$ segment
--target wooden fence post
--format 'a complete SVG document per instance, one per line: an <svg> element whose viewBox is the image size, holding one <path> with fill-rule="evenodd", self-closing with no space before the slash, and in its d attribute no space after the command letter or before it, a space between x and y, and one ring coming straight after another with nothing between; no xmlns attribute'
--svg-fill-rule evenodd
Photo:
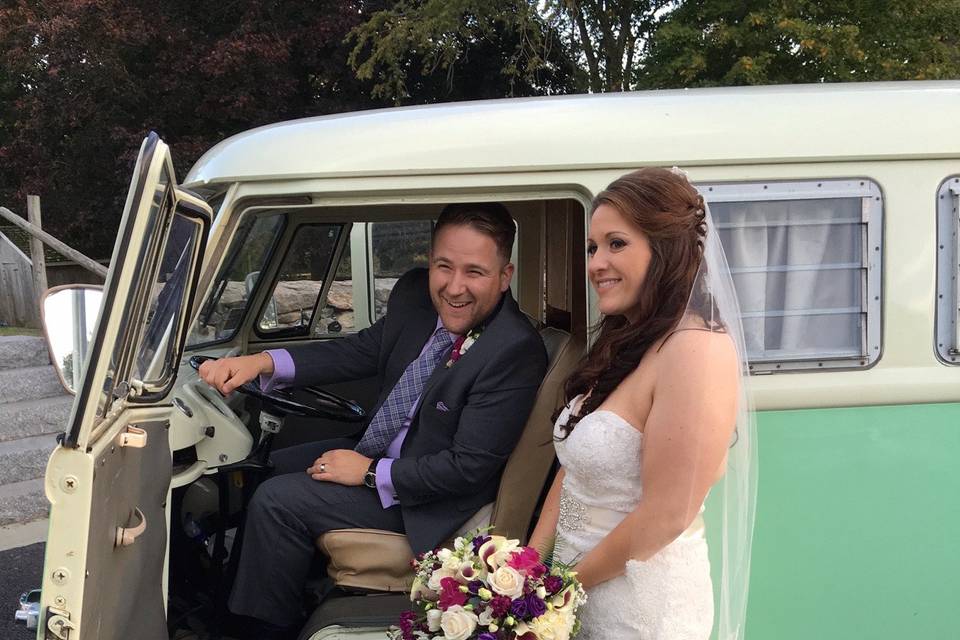
<svg viewBox="0 0 960 640"><path fill-rule="evenodd" d="M35 297L38 310L43 293L48 287L43 242L35 236L30 235L30 246ZM27 204L28 221L37 227L42 228L41 218L40 197L35 195L27 195Z"/></svg>

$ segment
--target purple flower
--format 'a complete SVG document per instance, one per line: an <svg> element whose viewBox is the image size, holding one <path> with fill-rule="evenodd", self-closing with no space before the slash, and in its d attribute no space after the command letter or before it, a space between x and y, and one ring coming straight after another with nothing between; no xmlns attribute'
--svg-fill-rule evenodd
<svg viewBox="0 0 960 640"><path fill-rule="evenodd" d="M511 613L517 618L522 619L528 615L528 604L526 599L522 598L518 598L512 602L510 609Z"/></svg>
<svg viewBox="0 0 960 640"><path fill-rule="evenodd" d="M535 594L531 594L525 599L526 603L527 611L531 618L535 618L544 614L547 609L545 602Z"/></svg>
<svg viewBox="0 0 960 640"><path fill-rule="evenodd" d="M469 592L473 595L477 595L479 590L485 586L483 581L479 580L472 580L467 585Z"/></svg>
<svg viewBox="0 0 960 640"><path fill-rule="evenodd" d="M497 640L496 634L489 632L484 632L478 636L477 640Z"/></svg>
<svg viewBox="0 0 960 640"><path fill-rule="evenodd" d="M552 575L547 575L543 581L543 585L548 594L557 594L563 587L563 581L560 576Z"/></svg>
<svg viewBox="0 0 960 640"><path fill-rule="evenodd" d="M472 542L474 555L475 554L479 553L479 550L482 545L491 539L490 536L480 535L475 537Z"/></svg>

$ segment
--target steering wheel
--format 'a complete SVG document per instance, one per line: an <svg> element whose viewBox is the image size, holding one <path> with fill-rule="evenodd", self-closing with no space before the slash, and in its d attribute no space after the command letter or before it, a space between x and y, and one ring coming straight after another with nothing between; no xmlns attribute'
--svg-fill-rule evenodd
<svg viewBox="0 0 960 640"><path fill-rule="evenodd" d="M318 418L326 418L346 422L362 422L366 416L365 410L355 402L336 394L318 387L303 387L276 389L266 392L259 386L259 379L256 378L239 387L237 391L260 399L270 413L283 416L291 415ZM218 359L211 356L195 355L189 359L190 366L197 371L204 361Z"/></svg>

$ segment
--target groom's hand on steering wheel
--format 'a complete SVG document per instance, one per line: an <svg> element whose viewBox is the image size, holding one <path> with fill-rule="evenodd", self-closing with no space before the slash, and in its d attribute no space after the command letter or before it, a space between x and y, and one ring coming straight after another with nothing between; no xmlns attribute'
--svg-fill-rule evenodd
<svg viewBox="0 0 960 640"><path fill-rule="evenodd" d="M273 360L266 352L252 355L222 358L215 360L207 360L200 365L198 372L201 379L218 390L222 394L226 396L237 388L262 374L269 375L273 373L274 369Z"/></svg>

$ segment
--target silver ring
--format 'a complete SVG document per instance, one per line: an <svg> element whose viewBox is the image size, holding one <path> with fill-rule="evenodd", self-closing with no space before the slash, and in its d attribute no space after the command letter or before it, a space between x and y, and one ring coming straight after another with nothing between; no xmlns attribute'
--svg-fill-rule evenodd
<svg viewBox="0 0 960 640"><path fill-rule="evenodd" d="M320 469L320 473L325 473L325 463L321 463L319 469Z"/></svg>

